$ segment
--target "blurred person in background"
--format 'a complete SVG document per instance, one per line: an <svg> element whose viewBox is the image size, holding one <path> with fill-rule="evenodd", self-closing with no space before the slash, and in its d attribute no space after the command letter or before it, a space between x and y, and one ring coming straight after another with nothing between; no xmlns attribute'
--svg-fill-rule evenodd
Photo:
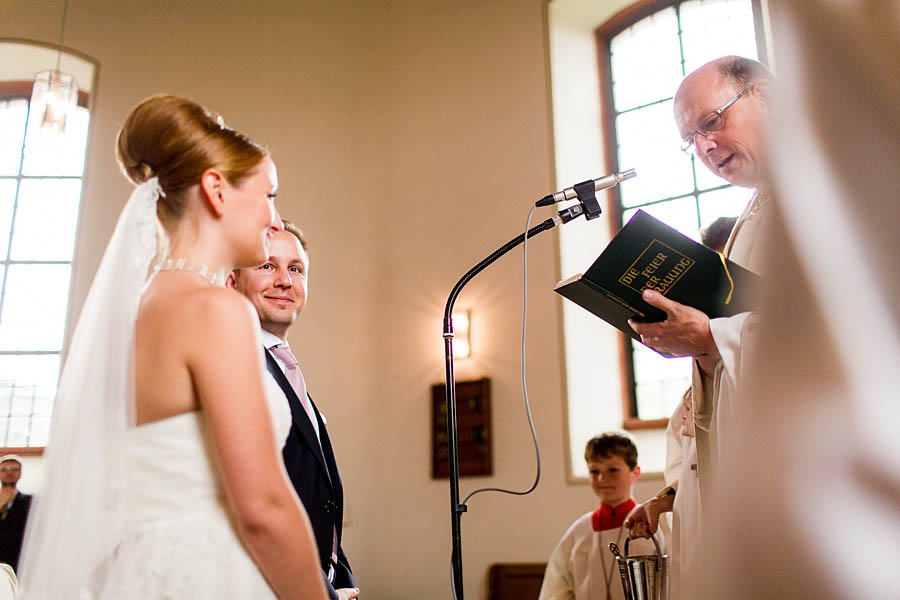
<svg viewBox="0 0 900 600"><path fill-rule="evenodd" d="M21 475L22 466L20 457L13 454L0 457L0 481L3 485L0 489L0 562L10 565L14 571L18 569L19 558L21 551L25 527L32 501L32 496L21 492L16 488Z"/></svg>

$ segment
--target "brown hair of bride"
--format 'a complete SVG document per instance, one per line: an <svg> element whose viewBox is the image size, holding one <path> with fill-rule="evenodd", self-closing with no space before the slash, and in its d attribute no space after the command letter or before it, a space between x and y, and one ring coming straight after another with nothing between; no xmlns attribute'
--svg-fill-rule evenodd
<svg viewBox="0 0 900 600"><path fill-rule="evenodd" d="M199 182L204 171L213 167L218 168L232 185L239 185L268 154L267 150L246 136L224 125L221 117L213 114L195 102L171 95L156 95L143 100L129 114L117 137L117 158L124 173L136 186L156 176L165 195L158 201L158 215L163 225L179 220L186 200L185 191Z"/></svg>

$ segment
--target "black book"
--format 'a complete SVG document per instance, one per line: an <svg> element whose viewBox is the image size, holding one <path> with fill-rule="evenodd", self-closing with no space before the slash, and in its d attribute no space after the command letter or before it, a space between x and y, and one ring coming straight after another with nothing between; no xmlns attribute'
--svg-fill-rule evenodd
<svg viewBox="0 0 900 600"><path fill-rule="evenodd" d="M643 289L650 287L672 300L701 310L711 318L723 317L754 310L761 279L751 271L725 258L717 252L698 243L646 213L639 210L614 238L586 272L559 282L554 290L640 342L640 337L627 323L628 319L644 322L663 321L666 317L665 312L646 303L641 296Z"/></svg>

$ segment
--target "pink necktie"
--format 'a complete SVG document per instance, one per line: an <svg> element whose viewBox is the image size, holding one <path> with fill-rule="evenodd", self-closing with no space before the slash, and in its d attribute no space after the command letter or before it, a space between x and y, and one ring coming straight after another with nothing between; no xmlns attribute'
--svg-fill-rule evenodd
<svg viewBox="0 0 900 600"><path fill-rule="evenodd" d="M319 437L319 429L317 420L310 401L308 397L305 381L296 358L288 346L284 345L276 345L269 349L285 366L285 374L308 416L315 431L317 438Z"/></svg>

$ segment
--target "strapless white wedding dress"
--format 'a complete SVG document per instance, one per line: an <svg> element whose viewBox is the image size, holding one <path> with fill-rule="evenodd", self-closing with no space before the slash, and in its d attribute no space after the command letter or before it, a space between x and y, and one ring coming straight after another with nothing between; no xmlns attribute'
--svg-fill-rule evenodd
<svg viewBox="0 0 900 600"><path fill-rule="evenodd" d="M216 466L209 433L202 413L198 411L179 415L129 430L128 450L128 481L125 487L127 511L123 536L115 553L101 577L99 598L106 600L214 600L275 599L274 594L237 537ZM276 382L266 373L266 394L280 451L291 424L290 410Z"/></svg>

